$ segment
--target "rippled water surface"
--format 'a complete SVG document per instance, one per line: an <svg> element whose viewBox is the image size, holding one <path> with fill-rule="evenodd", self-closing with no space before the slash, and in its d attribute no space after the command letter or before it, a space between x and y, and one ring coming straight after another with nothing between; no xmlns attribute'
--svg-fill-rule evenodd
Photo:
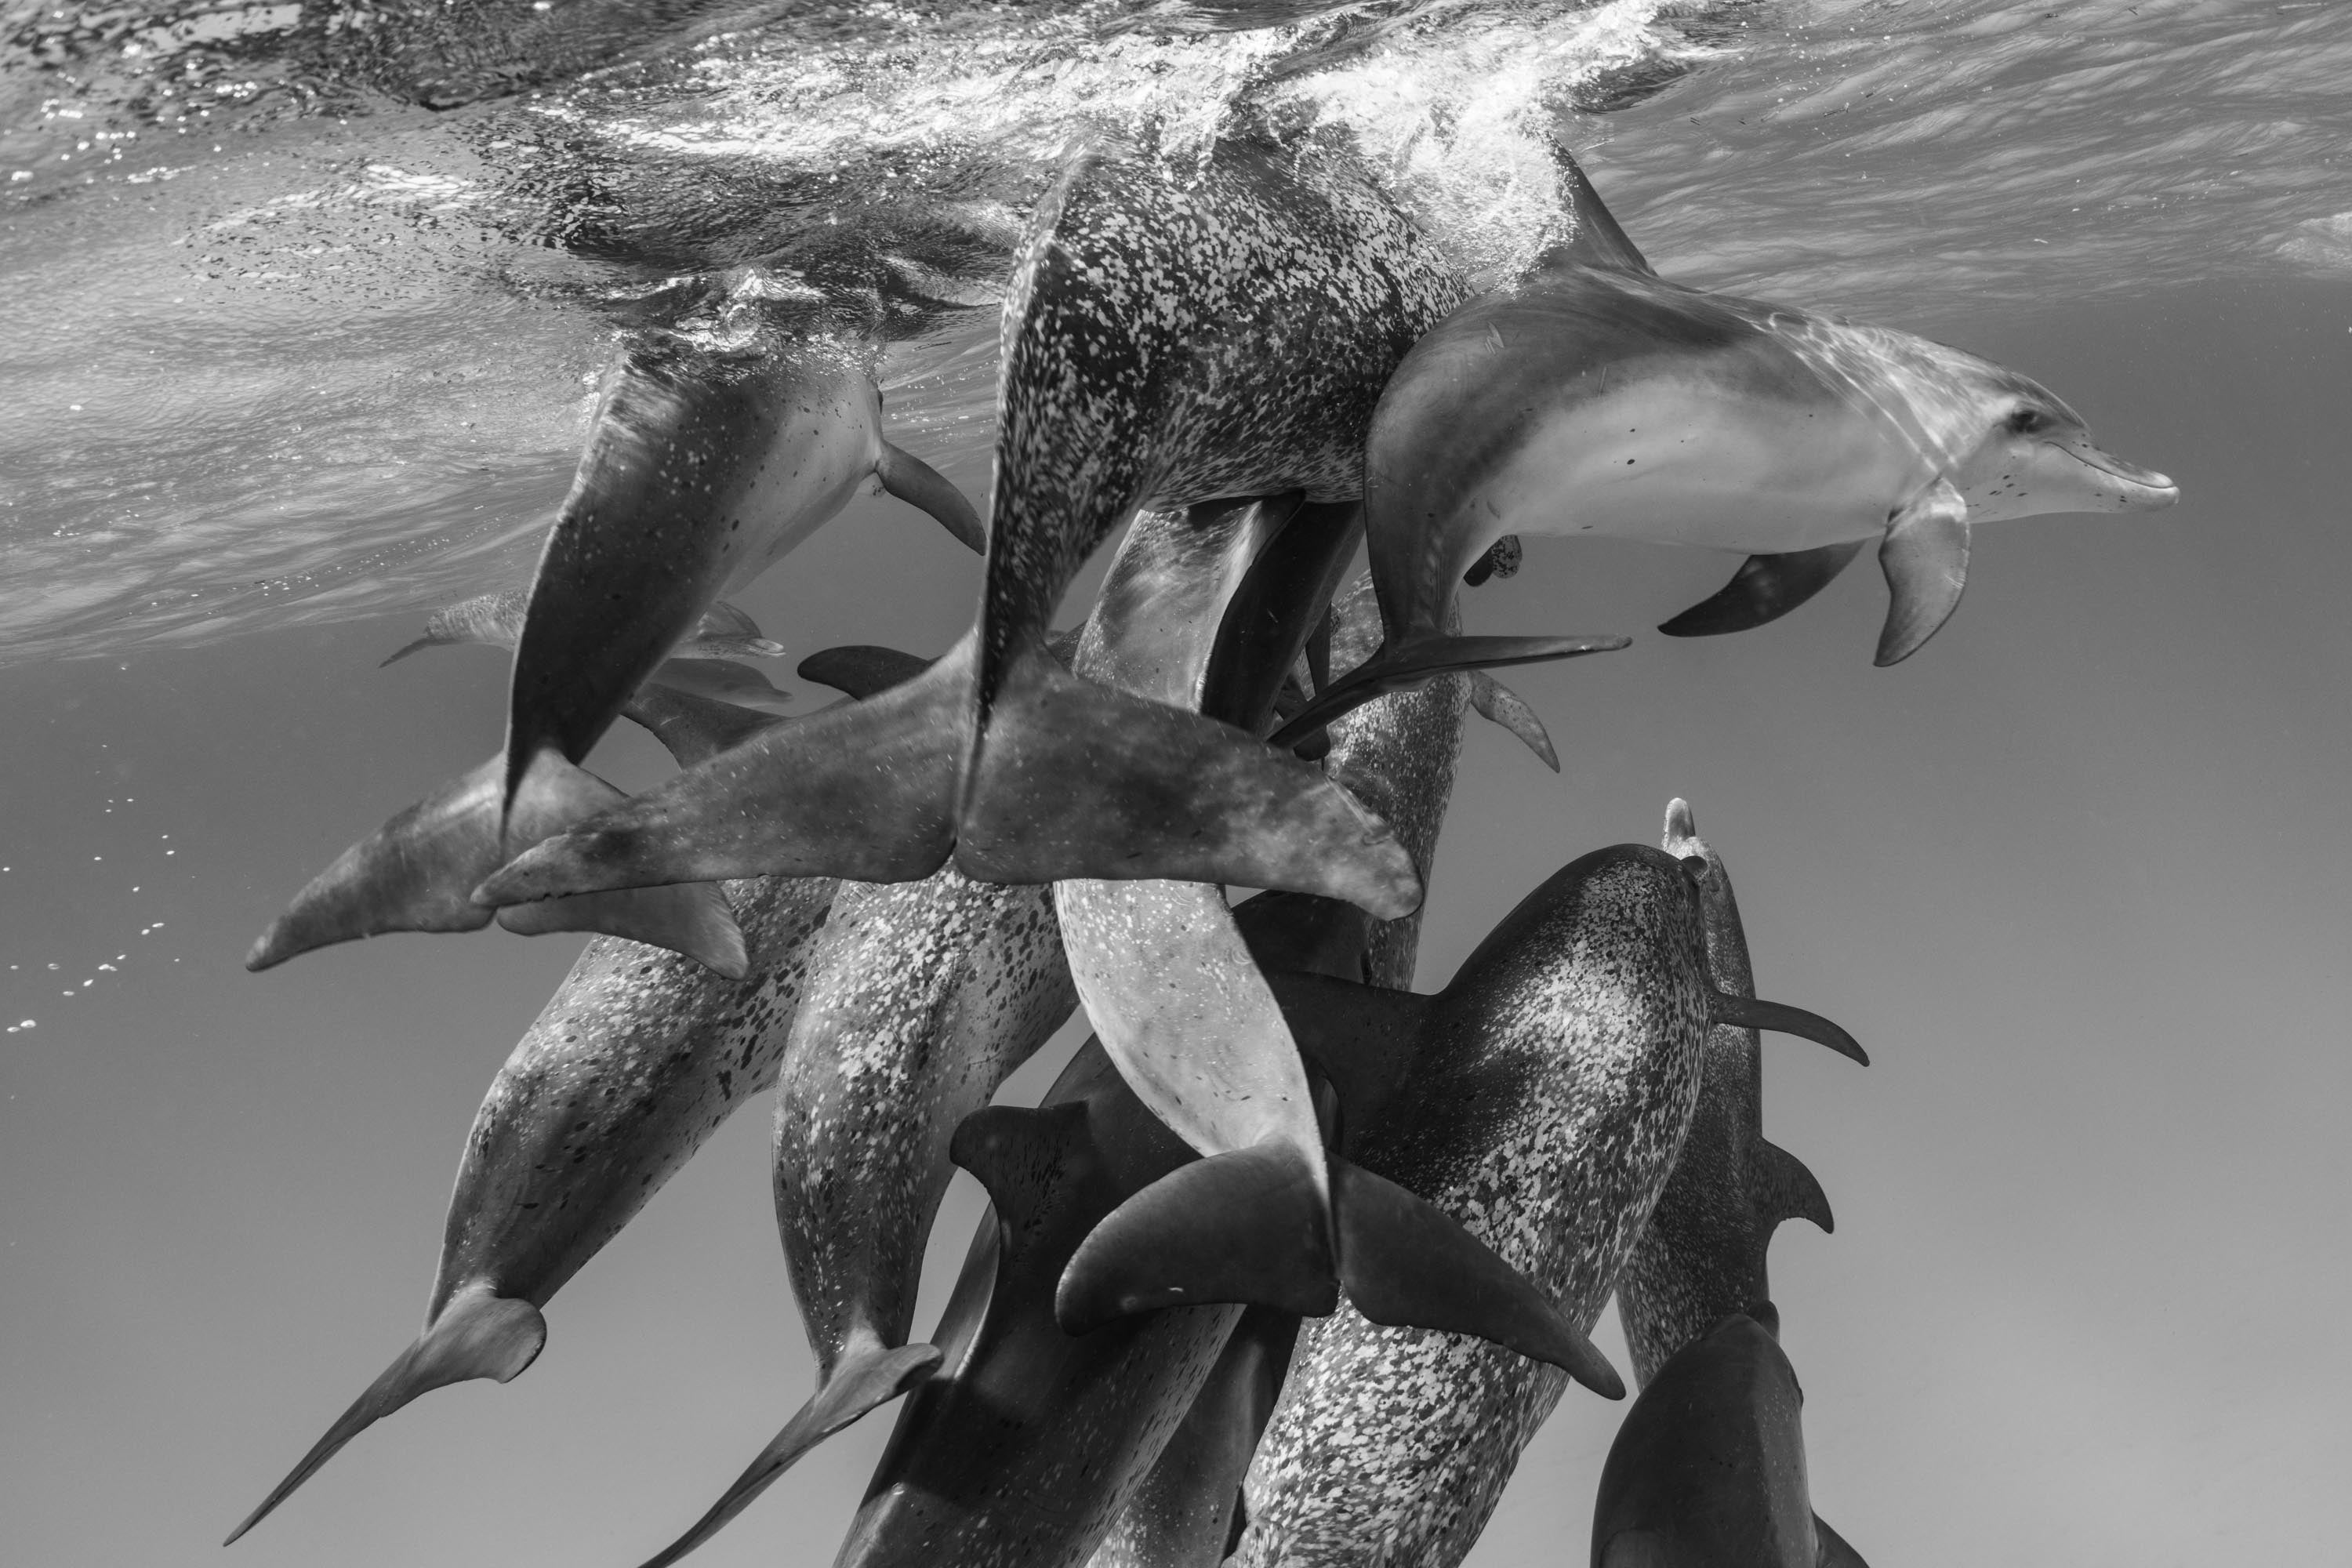
<svg viewBox="0 0 2352 1568"><path fill-rule="evenodd" d="M911 448L983 475L999 288L1033 200L1073 138L1111 132L1155 141L1172 156L1236 126L1344 130L1406 208L1479 277L1501 277L1552 231L1552 141L1583 157L1618 215L1670 276L1929 330L1964 303L2116 296L2208 277L2351 273L2352 8L2330 5L2084 0L2059 7L1985 3L1378 0L1369 4L782 5L409 3L389 5L8 6L0 49L0 658L99 653L440 601L521 578L575 459L595 376L620 328L691 308L710 282L756 266L828 325L883 341L890 415Z"/></svg>

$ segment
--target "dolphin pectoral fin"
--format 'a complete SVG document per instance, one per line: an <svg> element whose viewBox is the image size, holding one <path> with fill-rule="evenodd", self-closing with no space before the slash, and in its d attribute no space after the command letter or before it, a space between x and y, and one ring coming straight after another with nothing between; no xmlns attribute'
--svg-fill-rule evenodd
<svg viewBox="0 0 2352 1568"><path fill-rule="evenodd" d="M1815 1568L1869 1568L1859 1553L1816 1513L1813 1520L1817 1541Z"/></svg>
<svg viewBox="0 0 2352 1568"><path fill-rule="evenodd" d="M892 648L870 645L849 645L821 650L802 660L795 672L803 679L818 682L862 700L917 678L934 662Z"/></svg>
<svg viewBox="0 0 2352 1568"><path fill-rule="evenodd" d="M943 1352L934 1344L914 1344L890 1349L876 1346L843 1357L828 1378L712 1507L683 1535L644 1564L641 1568L669 1568L714 1535L816 1445L918 1384L940 1363Z"/></svg>
<svg viewBox="0 0 2352 1568"><path fill-rule="evenodd" d="M1278 747L1293 746L1344 714L1378 697L1414 688L1441 674L1546 661L1621 649L1630 645L1630 638L1614 635L1592 637L1455 637L1429 633L1414 635L1392 648L1385 645L1380 653L1336 683L1273 736L1270 742Z"/></svg>
<svg viewBox="0 0 2352 1568"><path fill-rule="evenodd" d="M1862 1047L1843 1028L1817 1014L1785 1005L1717 992L1711 994L1709 1023L1787 1034L1815 1041L1867 1067L1869 1059Z"/></svg>
<svg viewBox="0 0 2352 1568"><path fill-rule="evenodd" d="M1851 541L1807 551L1749 556L1720 591L1657 626L1661 634L1679 637L1715 636L1752 629L1784 616L1821 592L1860 552L1866 541Z"/></svg>
<svg viewBox="0 0 2352 1568"><path fill-rule="evenodd" d="M1432 999L1412 993L1387 990L1325 975L1301 973L1270 973L1265 976L1300 1051L1331 1083L1339 1099L1343 1134L1373 1120L1410 1066L1418 1034L1433 1004Z"/></svg>
<svg viewBox="0 0 2352 1568"><path fill-rule="evenodd" d="M1474 709L1483 717L1514 734L1555 773L1561 771L1557 752L1539 716L1524 700L1484 670L1473 670L1470 676L1470 700Z"/></svg>
<svg viewBox="0 0 2352 1568"><path fill-rule="evenodd" d="M1970 543L1966 500L1948 480L1941 480L1895 517L1881 545L1878 557L1891 593L1890 607L1874 661L1879 668L1893 665L1912 655L1946 622L1959 602L1965 584Z"/></svg>
<svg viewBox="0 0 2352 1568"><path fill-rule="evenodd" d="M1760 1138L1749 1149L1749 1173L1758 1221L1766 1227L1790 1218L1804 1218L1828 1234L1835 1229L1830 1204L1817 1179L1797 1157Z"/></svg>
<svg viewBox="0 0 2352 1568"><path fill-rule="evenodd" d="M1248 1148L1188 1163L1129 1198L1093 1229L1071 1258L1057 1288L1054 1312L1065 1331L1082 1335L1118 1318L1171 1306L1241 1302L1319 1318L1336 1310L1339 1291L1330 1217L1316 1172L1293 1144L1271 1138Z"/></svg>
<svg viewBox="0 0 2352 1568"><path fill-rule="evenodd" d="M791 694L773 686L762 672L735 660L717 658L681 657L667 658L655 669L647 683L700 697L744 705L772 703L781 706L791 700Z"/></svg>
<svg viewBox="0 0 2352 1568"><path fill-rule="evenodd" d="M765 729L743 742L519 856L474 890L481 904L507 905L572 893L764 875L838 876L876 882L919 879L936 870L951 850L957 774L968 743L971 668L969 640L920 678L868 700L835 707Z"/></svg>
<svg viewBox="0 0 2352 1568"><path fill-rule="evenodd" d="M722 891L711 881L593 892L500 909L496 917L502 928L524 936L578 931L603 932L677 952L733 980L747 977L748 959L744 940ZM567 762L551 749L541 752L525 772L509 816L509 842L536 843L626 799L617 788Z"/></svg>
<svg viewBox="0 0 2352 1568"><path fill-rule="evenodd" d="M784 717L711 698L697 696L665 686L643 686L621 713L655 735L682 768L690 768L772 726L787 721Z"/></svg>
<svg viewBox="0 0 2352 1568"><path fill-rule="evenodd" d="M985 553L987 542L985 527L963 493L928 464L883 439L875 474L886 491L929 514L961 542L976 553Z"/></svg>
<svg viewBox="0 0 2352 1568"><path fill-rule="evenodd" d="M1554 1365L1606 1399L1622 1399L1625 1385L1603 1355L1519 1272L1443 1210L1376 1173L1335 1156L1330 1162L1334 1211L1339 1237L1339 1274L1349 1300L1369 1321L1470 1334Z"/></svg>
<svg viewBox="0 0 2352 1568"><path fill-rule="evenodd" d="M1315 893L1346 900L1384 919L1397 918L1419 906L1423 890L1412 860L1388 826L1318 771L1226 723L1113 689L1066 673L1039 644L1013 655L993 705L966 796L955 854L958 868L976 880L1002 882L1155 879L1229 883Z"/></svg>
<svg viewBox="0 0 2352 1568"><path fill-rule="evenodd" d="M240 1539L366 1427L432 1389L479 1377L506 1383L527 1368L545 1342L545 1323L539 1310L527 1301L497 1296L485 1287L474 1287L455 1296L421 1336L373 1383L261 1503L223 1542L226 1546Z"/></svg>
<svg viewBox="0 0 2352 1568"><path fill-rule="evenodd" d="M303 889L254 944L245 963L255 973L320 946L394 931L467 931L488 926L490 911L470 905L466 890L500 862L498 806L503 759L494 758L393 816L378 831L354 845Z"/></svg>

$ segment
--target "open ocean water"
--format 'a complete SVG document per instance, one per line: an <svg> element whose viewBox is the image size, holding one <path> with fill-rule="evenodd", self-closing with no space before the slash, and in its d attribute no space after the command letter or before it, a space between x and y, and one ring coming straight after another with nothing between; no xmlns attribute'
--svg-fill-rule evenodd
<svg viewBox="0 0 2352 1568"><path fill-rule="evenodd" d="M1072 137L1110 132L1181 152L1244 122L1345 128L1398 201L1478 277L1500 279L1556 233L1549 145L1566 145L1667 277L1924 331L2032 374L2084 413L2104 446L2180 480L2183 504L2152 516L2038 518L1984 529L1953 624L1901 668L1869 667L1884 590L1864 566L1787 620L1737 637L1674 643L1647 628L1713 590L1735 563L1698 552L1535 539L1523 574L1465 598L1473 630L1635 632L1631 651L1515 677L1561 746L1556 778L1496 732L1474 733L1433 881L1419 984L1433 990L1528 888L1584 849L1654 836L1667 797L1686 795L1737 879L1765 994L1836 1016L1872 1049L1866 1073L1794 1042L1767 1045L1766 1130L1822 1177L1839 1230L1785 1227L1772 1259L1787 1346L1803 1379L1814 1505L1878 1568L2342 1560L2352 1533L2352 1344L2336 1320L2352 1289L2350 1102L2352 668L2352 5L2191 0L1250 4L430 3L0 6L0 1561L28 1565L634 1563L688 1523L805 1393L809 1370L769 1218L765 1114L740 1116L551 1308L549 1350L522 1379L434 1394L366 1435L230 1554L215 1544L415 1329L459 1144L483 1087L573 957L577 941L394 936L246 975L246 943L344 845L499 744L505 659L477 647L375 668L438 604L527 581L617 330L692 313L703 278L752 268L837 330L879 337L893 437L984 497L1000 286L1028 210ZM794 657L851 640L937 652L967 620L979 566L908 508L866 499L740 600ZM1616 1408L1572 1391L1524 1460L1473 1565L1580 1563ZM695 1560L710 1565L827 1563L887 1430L887 1412L824 1447ZM660 775L650 744L615 735L595 765L632 786ZM934 1263L960 1256L979 1205L962 1185L940 1223ZM1034 1098L1058 1050L1006 1091Z"/></svg>

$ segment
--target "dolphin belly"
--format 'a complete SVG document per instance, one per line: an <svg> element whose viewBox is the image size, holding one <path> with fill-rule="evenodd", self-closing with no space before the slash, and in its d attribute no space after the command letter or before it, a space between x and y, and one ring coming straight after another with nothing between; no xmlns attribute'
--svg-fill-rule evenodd
<svg viewBox="0 0 2352 1568"><path fill-rule="evenodd" d="M810 375L793 394L760 455L741 459L750 471L733 510L752 535L739 545L721 588L722 595L740 590L803 542L845 507L877 464L880 438L880 408L873 383L862 368L845 363L836 374Z"/></svg>

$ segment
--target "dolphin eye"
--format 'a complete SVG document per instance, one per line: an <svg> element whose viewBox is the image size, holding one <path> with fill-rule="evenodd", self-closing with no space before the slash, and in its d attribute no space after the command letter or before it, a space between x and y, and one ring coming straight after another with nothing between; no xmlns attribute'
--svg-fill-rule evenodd
<svg viewBox="0 0 2352 1568"><path fill-rule="evenodd" d="M2005 422L2007 430L2018 434L2030 434L2045 427L2049 421L2042 412L2030 406L2021 406L2010 415Z"/></svg>

